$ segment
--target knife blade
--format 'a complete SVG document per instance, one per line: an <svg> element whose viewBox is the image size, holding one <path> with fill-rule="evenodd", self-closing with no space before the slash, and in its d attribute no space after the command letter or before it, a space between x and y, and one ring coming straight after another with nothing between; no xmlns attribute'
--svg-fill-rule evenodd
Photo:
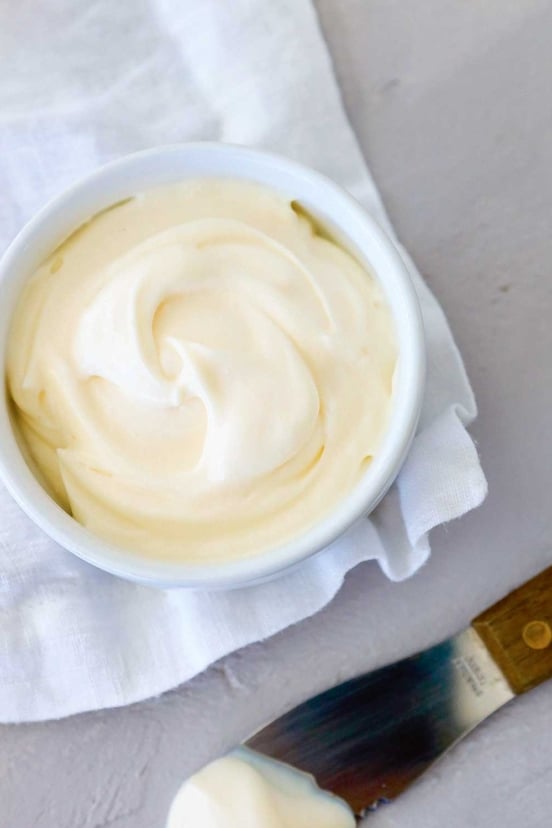
<svg viewBox="0 0 552 828"><path fill-rule="evenodd" d="M357 816L395 798L453 745L477 725L516 696L552 677L552 571L550 567L476 618L468 628L454 637L418 654L347 681L308 700L254 734L244 745L249 748L314 775L320 786L347 801Z"/></svg>

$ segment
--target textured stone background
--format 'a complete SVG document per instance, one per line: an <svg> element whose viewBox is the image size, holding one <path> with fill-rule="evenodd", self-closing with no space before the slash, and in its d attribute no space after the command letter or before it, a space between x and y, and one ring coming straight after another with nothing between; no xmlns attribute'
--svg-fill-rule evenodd
<svg viewBox="0 0 552 828"><path fill-rule="evenodd" d="M409 653L456 631L487 604L552 560L552 232L552 107L550 99L552 4L546 0L318 0L318 8L351 118L397 230L445 308L462 351L478 397L480 416L474 429L490 484L490 496L482 509L433 536L434 555L426 569L410 582L398 586L387 583L374 565L354 571L337 599L323 613L265 643L231 656L182 689L130 708L83 715L59 722L0 728L0 828L162 828L168 804L177 784L196 767L245 735L252 727L310 693L362 669ZM371 817L369 825L399 828L489 828L550 828L552 808L552 682L505 709L477 731L400 800Z"/></svg>

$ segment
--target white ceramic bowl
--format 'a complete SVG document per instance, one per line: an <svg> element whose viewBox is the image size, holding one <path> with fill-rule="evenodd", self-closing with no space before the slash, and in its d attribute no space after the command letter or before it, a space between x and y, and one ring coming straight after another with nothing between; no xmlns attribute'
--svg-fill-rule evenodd
<svg viewBox="0 0 552 828"><path fill-rule="evenodd" d="M62 510L39 484L23 458L12 428L5 381L0 402L0 474L9 491L30 518L57 542L86 561L112 573L155 586L211 589L242 586L266 579L294 565L326 546L377 505L395 478L406 456L418 419L423 391L425 357L423 328L416 295L402 259L393 244L376 223L344 190L318 173L284 158L240 147L213 143L196 143L157 148L129 156L101 168L46 205L17 236L0 262L0 365L5 366L6 341L13 311L25 280L57 245L79 226L105 207L148 188L189 178L216 176L236 177L258 182L297 200L332 231L361 260L368 265L382 285L396 325L399 353L393 409L386 435L372 464L349 496L311 530L284 545L243 560L205 565L160 561L112 546L93 534Z"/></svg>

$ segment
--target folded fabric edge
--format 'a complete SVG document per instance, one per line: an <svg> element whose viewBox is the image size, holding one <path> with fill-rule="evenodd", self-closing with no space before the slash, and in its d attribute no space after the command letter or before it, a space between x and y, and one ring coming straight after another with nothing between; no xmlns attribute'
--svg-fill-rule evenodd
<svg viewBox="0 0 552 828"><path fill-rule="evenodd" d="M383 572L394 582L407 579L426 563L431 553L429 534L432 529L464 515L482 504L486 496L488 488L474 442L464 426L455 406L451 406L429 426L417 435L397 481L371 518L380 535L382 546L386 551L378 560Z"/></svg>
<svg viewBox="0 0 552 828"><path fill-rule="evenodd" d="M177 658L168 658L166 672L160 671L164 678L156 686L150 673L147 686L143 686L140 674L134 677L134 686L129 686L127 673L121 663L119 671L111 673L109 688L103 688L100 697L90 683L86 696L68 698L65 686L51 687L47 701L43 695L38 699L29 688L32 683L29 679L12 683L5 695L0 691L0 724L11 724L54 720L100 709L115 709L148 700L153 701L163 694L173 690L204 673L208 669L217 665L223 658L252 644L265 641L278 633L315 615L327 606L338 594L348 573L362 563L377 558L380 553L378 537L366 521L361 521L347 532L347 547L339 548L341 539L301 565L301 574L309 583L311 596L316 592L316 598L299 616L285 619L283 623L268 621L260 632L256 628L255 635L247 635L237 646L228 646L228 642L221 640L218 653L214 655L212 649L193 665L179 665ZM270 591L281 592L285 579L296 579L298 573L291 572L265 584L240 590L243 598L242 603L247 603L249 594L262 592L261 601L271 601ZM216 603L218 593L213 593L212 600ZM15 690L19 684L21 692ZM183 644L176 642L177 648Z"/></svg>

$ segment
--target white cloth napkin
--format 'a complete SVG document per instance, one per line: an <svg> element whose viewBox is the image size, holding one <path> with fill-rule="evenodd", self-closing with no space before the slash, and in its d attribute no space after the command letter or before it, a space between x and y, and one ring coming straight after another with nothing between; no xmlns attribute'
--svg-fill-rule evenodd
<svg viewBox="0 0 552 828"><path fill-rule="evenodd" d="M384 226L392 232L344 111L314 10L309 0L102 0L59 0L42 4L13 3L4 8L0 39L0 211L0 243L3 247L38 207L81 175L112 158L153 145L189 140L214 139L269 148L316 167L347 187ZM398 481L373 516L299 569L265 585L227 593L166 592L134 585L94 570L59 547L31 524L0 486L0 721L22 721L59 717L87 709L128 704L178 685L230 651L266 637L319 610L336 594L347 571L362 561L376 558L390 579L404 579L417 570L429 556L428 530L479 505L487 487L474 446L464 427L476 416L474 399L444 315L405 253L423 308L429 356L427 391L418 434Z"/></svg>

